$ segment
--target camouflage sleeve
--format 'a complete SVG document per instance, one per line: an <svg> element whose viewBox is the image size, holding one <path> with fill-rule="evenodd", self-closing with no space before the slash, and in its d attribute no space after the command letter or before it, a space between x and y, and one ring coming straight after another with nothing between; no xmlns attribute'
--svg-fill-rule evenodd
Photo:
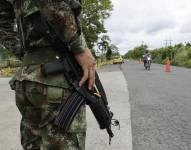
<svg viewBox="0 0 191 150"><path fill-rule="evenodd" d="M17 45L18 40L16 32L14 30L14 25L15 25L14 21L15 17L13 5L12 5L11 1L7 0L1 0L0 5L0 44L4 46L8 49L16 48L15 47L16 43Z"/></svg>
<svg viewBox="0 0 191 150"><path fill-rule="evenodd" d="M53 28L56 32L56 33L63 42L68 43L69 43L70 46L72 51L75 53L79 53L84 51L87 47L84 37L81 31L80 23L79 22L79 18L81 11L81 2L77 0L63 0L58 2L58 0L53 1L53 0L51 2L48 0L38 0L37 3L38 7L39 6L41 13L43 13L46 17L49 23Z"/></svg>

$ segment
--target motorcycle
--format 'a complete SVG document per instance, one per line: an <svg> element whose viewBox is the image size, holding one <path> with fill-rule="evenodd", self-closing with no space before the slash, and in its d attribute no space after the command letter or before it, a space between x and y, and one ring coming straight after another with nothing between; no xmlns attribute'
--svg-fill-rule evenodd
<svg viewBox="0 0 191 150"><path fill-rule="evenodd" d="M151 57L148 56L145 61L144 64L145 70L150 70L151 64Z"/></svg>

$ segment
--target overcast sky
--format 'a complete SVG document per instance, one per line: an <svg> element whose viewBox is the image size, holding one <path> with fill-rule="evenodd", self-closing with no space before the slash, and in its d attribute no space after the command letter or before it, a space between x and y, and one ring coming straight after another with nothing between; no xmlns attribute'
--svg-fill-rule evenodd
<svg viewBox="0 0 191 150"><path fill-rule="evenodd" d="M161 47L165 45L165 40L173 40L172 43L173 44L181 42L191 42L191 0L112 0L114 7L111 17L107 20L105 24L111 39L113 43L119 47L121 55L134 47L141 44L142 41L148 45L150 49Z"/></svg>

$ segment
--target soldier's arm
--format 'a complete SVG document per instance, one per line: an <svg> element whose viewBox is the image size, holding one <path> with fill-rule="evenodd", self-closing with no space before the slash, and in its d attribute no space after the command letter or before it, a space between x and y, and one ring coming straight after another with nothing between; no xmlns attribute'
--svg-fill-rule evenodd
<svg viewBox="0 0 191 150"><path fill-rule="evenodd" d="M82 5L80 1L76 0L76 1L73 0L67 1L71 3L59 2L52 2L45 0L36 0L36 2L41 11L46 17L49 23L53 28L56 32L60 39L64 42L69 44L74 54L75 52L75 57L78 62L81 66L83 70L84 74L79 84L81 86L87 79L88 81L90 90L93 85L94 85L95 79L95 60L92 55L89 49L88 48L83 35L81 31L80 21L79 18L81 11Z"/></svg>
<svg viewBox="0 0 191 150"><path fill-rule="evenodd" d="M75 53L79 53L84 51L87 47L84 37L81 31L81 27L79 22L80 20L78 19L80 15L81 11L81 3L76 3L78 0L75 2L74 6L68 2L69 3L63 2L65 1L59 2L50 1L44 0L36 0L36 2L40 9L41 13L43 13L46 17L49 23L53 28L56 32L60 39L64 42L68 44L70 44L71 50ZM76 13L72 7L76 7L75 8L78 12Z"/></svg>
<svg viewBox="0 0 191 150"><path fill-rule="evenodd" d="M13 6L10 0L1 0L0 5L0 44L4 46L8 49L10 49L14 47L15 47L15 46L17 42L17 35L15 31L14 33L14 22L15 16Z"/></svg>

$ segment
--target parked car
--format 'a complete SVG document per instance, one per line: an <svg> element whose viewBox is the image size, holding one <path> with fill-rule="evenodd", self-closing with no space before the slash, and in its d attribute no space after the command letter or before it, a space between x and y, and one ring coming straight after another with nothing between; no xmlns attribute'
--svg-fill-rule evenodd
<svg viewBox="0 0 191 150"><path fill-rule="evenodd" d="M113 64L120 64L124 63L124 61L122 57L120 55L119 57L115 57L113 60Z"/></svg>

